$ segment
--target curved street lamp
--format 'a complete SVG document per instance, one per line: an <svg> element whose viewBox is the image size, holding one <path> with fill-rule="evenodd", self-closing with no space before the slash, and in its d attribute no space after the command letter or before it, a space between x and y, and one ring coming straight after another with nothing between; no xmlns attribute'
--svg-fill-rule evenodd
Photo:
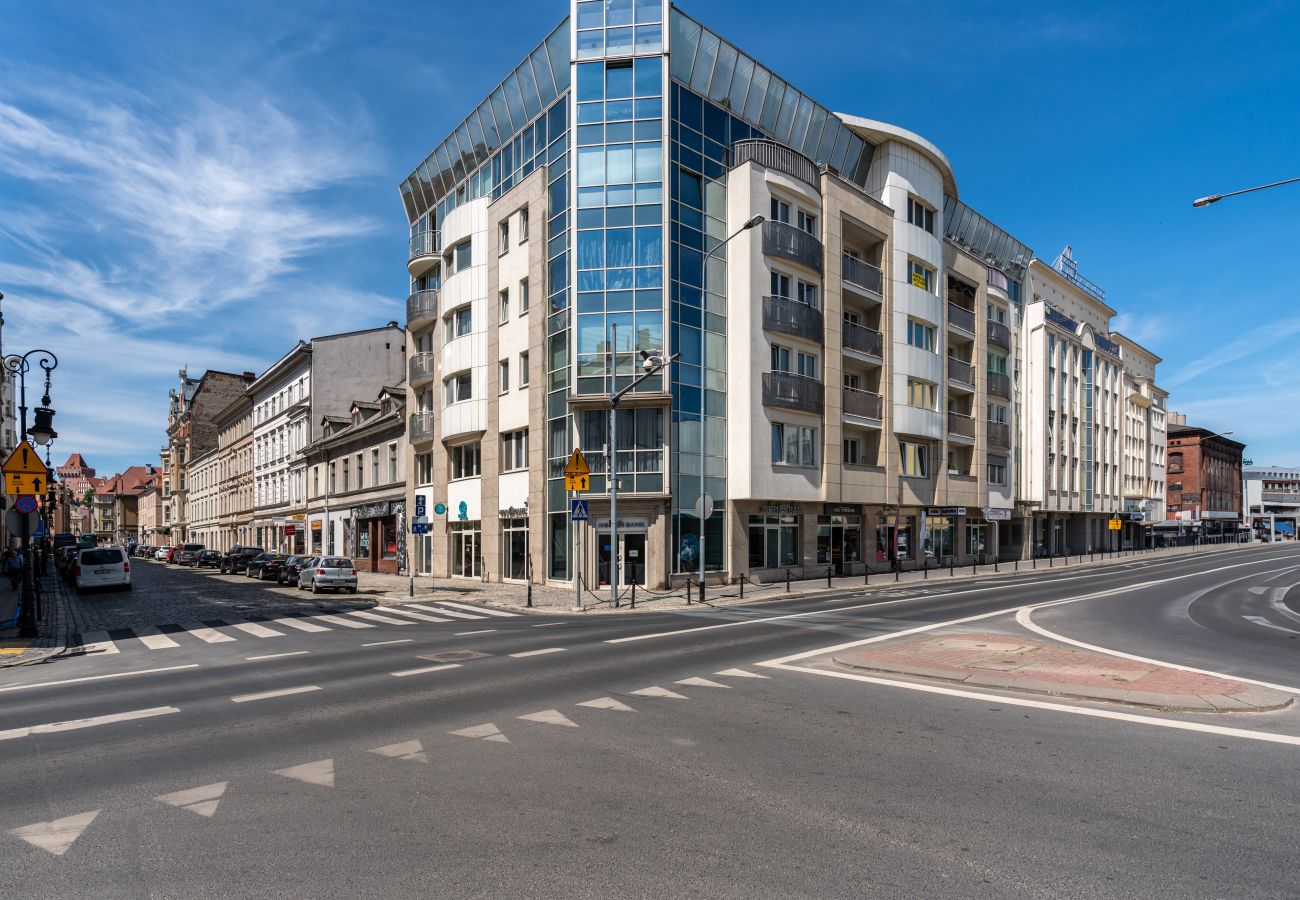
<svg viewBox="0 0 1300 900"><path fill-rule="evenodd" d="M1225 198L1283 185L1300 182L1300 177L1298 177L1245 189L1218 194L1214 194L1202 197L1193 201L1192 205L1197 208L1207 206Z"/></svg>

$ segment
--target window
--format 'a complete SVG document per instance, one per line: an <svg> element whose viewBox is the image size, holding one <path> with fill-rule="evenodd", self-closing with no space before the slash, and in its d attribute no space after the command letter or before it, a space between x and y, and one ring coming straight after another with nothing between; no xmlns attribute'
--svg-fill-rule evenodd
<svg viewBox="0 0 1300 900"><path fill-rule="evenodd" d="M929 478L928 456L928 446L924 445L900 441L900 474L910 477Z"/></svg>
<svg viewBox="0 0 1300 900"><path fill-rule="evenodd" d="M1005 325L1007 320L1007 312L1004 308L990 303L987 308L987 320Z"/></svg>
<svg viewBox="0 0 1300 900"><path fill-rule="evenodd" d="M789 276L776 271L771 271L771 295L774 297L789 298L791 296L790 291L790 280Z"/></svg>
<svg viewBox="0 0 1300 900"><path fill-rule="evenodd" d="M1183 473L1183 452L1170 452L1168 455L1168 471L1171 473Z"/></svg>
<svg viewBox="0 0 1300 900"><path fill-rule="evenodd" d="M527 468L528 438L528 428L501 434L502 446L501 471L505 472L521 470Z"/></svg>
<svg viewBox="0 0 1300 900"><path fill-rule="evenodd" d="M987 371L1005 375L1007 374L1007 358L1006 354L999 351L991 350L987 350L986 355Z"/></svg>
<svg viewBox="0 0 1300 900"><path fill-rule="evenodd" d="M852 438L843 440L843 464L848 465L865 465L865 457L863 451L862 442L858 439Z"/></svg>
<svg viewBox="0 0 1300 900"><path fill-rule="evenodd" d="M816 467L816 429L779 423L772 423L772 460L774 464L804 467Z"/></svg>
<svg viewBox="0 0 1300 900"><path fill-rule="evenodd" d="M329 489L330 493L332 494L337 492L336 463L332 462L329 465L329 477L328 475Z"/></svg>
<svg viewBox="0 0 1300 900"><path fill-rule="evenodd" d="M814 379L818 377L818 358L814 355L794 350L790 348L774 344L771 348L771 359L772 371L795 374Z"/></svg>
<svg viewBox="0 0 1300 900"><path fill-rule="evenodd" d="M935 339L936 329L932 326L915 319L909 318L907 324L907 341L909 345L927 351L933 351L935 346Z"/></svg>
<svg viewBox="0 0 1300 900"><path fill-rule="evenodd" d="M991 423L1003 424L1007 424L1007 415L1008 411L1007 407L999 404L989 403L987 406L987 421Z"/></svg>
<svg viewBox="0 0 1300 900"><path fill-rule="evenodd" d="M472 377L470 372L462 372L448 379L445 384L446 392L446 404L451 405L463 401L472 399Z"/></svg>
<svg viewBox="0 0 1300 900"><path fill-rule="evenodd" d="M799 515L774 516L751 515L749 519L749 564L751 569L780 567L798 565L800 552L799 529Z"/></svg>
<svg viewBox="0 0 1300 900"><path fill-rule="evenodd" d="M529 234L529 212L527 208L522 208L519 213L519 226L518 230L519 234L519 243L524 243L528 240Z"/></svg>
<svg viewBox="0 0 1300 900"><path fill-rule="evenodd" d="M773 197L771 200L771 213L770 218L774 221L790 224L790 204Z"/></svg>
<svg viewBox="0 0 1300 900"><path fill-rule="evenodd" d="M818 307L818 286L800 280L797 285L797 297L798 301L814 308Z"/></svg>
<svg viewBox="0 0 1300 900"><path fill-rule="evenodd" d="M934 271L916 261L908 259L908 279L911 284L926 291L933 292L936 280Z"/></svg>
<svg viewBox="0 0 1300 900"><path fill-rule="evenodd" d="M797 227L801 230L814 235L817 233L817 216L806 212L801 209L797 213Z"/></svg>
<svg viewBox="0 0 1300 900"><path fill-rule="evenodd" d="M528 312L530 306L529 283L528 279L522 279L519 283L519 314L521 315Z"/></svg>
<svg viewBox="0 0 1300 900"><path fill-rule="evenodd" d="M529 367L529 351L522 351L519 356L519 383L520 387L525 387L529 385L530 378Z"/></svg>
<svg viewBox="0 0 1300 900"><path fill-rule="evenodd" d="M909 378L907 382L907 405L921 409L932 410L937 409L937 388L935 384L917 379Z"/></svg>
<svg viewBox="0 0 1300 900"><path fill-rule="evenodd" d="M350 490L350 463L348 459L344 459L342 462L342 491L346 492Z"/></svg>
<svg viewBox="0 0 1300 900"><path fill-rule="evenodd" d="M320 490L319 465L312 468L312 492L313 496L319 496Z"/></svg>
<svg viewBox="0 0 1300 900"><path fill-rule="evenodd" d="M452 248L452 265L450 274L454 274L470 267L472 263L472 240L466 240Z"/></svg>
<svg viewBox="0 0 1300 900"><path fill-rule="evenodd" d="M357 488L360 489L364 486L364 457L362 453L356 453L356 464Z"/></svg>
<svg viewBox="0 0 1300 900"><path fill-rule="evenodd" d="M499 391L504 394L510 390L510 378L509 359L499 361Z"/></svg>
<svg viewBox="0 0 1300 900"><path fill-rule="evenodd" d="M509 293L508 289L504 289L499 292L500 323L504 323L508 321L510 315L509 308Z"/></svg>
<svg viewBox="0 0 1300 900"><path fill-rule="evenodd" d="M455 446L449 449L449 454L452 480L474 477L480 475L480 442L472 442Z"/></svg>
<svg viewBox="0 0 1300 900"><path fill-rule="evenodd" d="M380 452L377 448L371 450L371 483L372 487L381 483L380 470Z"/></svg>
<svg viewBox="0 0 1300 900"><path fill-rule="evenodd" d="M997 485L1005 485L1007 482L1007 461L1005 457L1001 457L989 456L987 466L987 480L990 484Z"/></svg>
<svg viewBox="0 0 1300 900"><path fill-rule="evenodd" d="M394 483L398 481L398 451L397 444L389 444L388 451L388 483Z"/></svg>
<svg viewBox="0 0 1300 900"><path fill-rule="evenodd" d="M416 456L415 461L416 465L417 481L418 485L427 485L432 483L433 479L433 457L432 453L421 453Z"/></svg>
<svg viewBox="0 0 1300 900"><path fill-rule="evenodd" d="M507 218L498 224L498 249L499 255L505 255L509 250L509 222Z"/></svg>
<svg viewBox="0 0 1300 900"><path fill-rule="evenodd" d="M934 234L934 211L915 198L909 197L907 204L907 214L909 222L931 234Z"/></svg>

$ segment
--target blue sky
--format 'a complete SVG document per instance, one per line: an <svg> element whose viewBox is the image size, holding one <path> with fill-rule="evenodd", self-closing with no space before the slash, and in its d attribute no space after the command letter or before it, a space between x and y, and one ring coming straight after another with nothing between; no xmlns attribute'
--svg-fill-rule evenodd
<svg viewBox="0 0 1300 900"><path fill-rule="evenodd" d="M60 457L79 450L103 473L158 459L167 395L179 369L261 370L301 337L373 325L402 316L406 225L395 186L565 13L565 2L496 0L491 4L296 2L163 3L0 0L0 291L5 292L4 352L46 346L61 356L54 386ZM699 0L682 7L831 108L897 123L931 138L953 160L961 197L1050 260L1068 242L1084 274L1103 287L1124 331L1164 357L1158 380L1172 392L1172 405L1211 429L1235 431L1257 463L1300 465L1300 315L1288 266L1300 244L1300 185L1191 208L1193 197L1297 175L1300 3L905 3L874 5L824 0L811 8L764 0L744 3Z"/></svg>

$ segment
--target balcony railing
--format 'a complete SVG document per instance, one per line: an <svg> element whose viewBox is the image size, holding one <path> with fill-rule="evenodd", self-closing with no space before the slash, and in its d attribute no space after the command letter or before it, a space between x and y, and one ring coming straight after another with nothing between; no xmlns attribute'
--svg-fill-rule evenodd
<svg viewBox="0 0 1300 900"><path fill-rule="evenodd" d="M1009 376L1003 373L995 372L989 372L986 374L988 394L1005 399L1011 399L1011 382Z"/></svg>
<svg viewBox="0 0 1300 900"><path fill-rule="evenodd" d="M762 304L763 325L764 329L792 335L822 344L824 340L823 317L822 311L805 303L783 297L769 297L763 297Z"/></svg>
<svg viewBox="0 0 1300 900"><path fill-rule="evenodd" d="M442 249L441 242L441 236L439 231L425 231L413 235L410 239L410 252L409 259L413 260L422 257L440 254Z"/></svg>
<svg viewBox="0 0 1300 900"><path fill-rule="evenodd" d="M418 352L410 356L408 372L408 384L415 386L427 383L433 380L435 376L435 354L431 352Z"/></svg>
<svg viewBox="0 0 1300 900"><path fill-rule="evenodd" d="M1008 423L991 422L986 422L988 438L988 444L993 447L1004 449L1011 449L1010 430Z"/></svg>
<svg viewBox="0 0 1300 900"><path fill-rule="evenodd" d="M879 394L855 388L845 387L843 391L843 411L845 415L849 415L878 420L882 418L882 398Z"/></svg>
<svg viewBox="0 0 1300 900"><path fill-rule="evenodd" d="M948 421L948 433L973 439L975 435L975 421L972 416L949 410L947 415Z"/></svg>
<svg viewBox="0 0 1300 900"><path fill-rule="evenodd" d="M437 310L438 290L420 290L409 295L406 302L406 320L408 328L415 328L432 320L437 317Z"/></svg>
<svg viewBox="0 0 1300 900"><path fill-rule="evenodd" d="M972 387L975 385L975 370L973 366L952 356L947 356L947 375L950 380Z"/></svg>
<svg viewBox="0 0 1300 900"><path fill-rule="evenodd" d="M435 417L432 411L412 413L408 419L408 439L410 443L426 443L434 440L435 430Z"/></svg>
<svg viewBox="0 0 1300 900"><path fill-rule="evenodd" d="M987 267L987 284L991 287L998 289L1005 293L1009 292L1009 284L1007 276L1002 272L991 267Z"/></svg>
<svg viewBox="0 0 1300 900"><path fill-rule="evenodd" d="M746 139L734 142L731 153L731 164L733 168L747 161L752 161L767 168L784 173L801 180L820 191L820 179L817 163L802 154L776 142L764 139Z"/></svg>
<svg viewBox="0 0 1300 900"><path fill-rule="evenodd" d="M786 259L805 266L819 273L823 272L823 248L819 239L814 235L786 223L768 220L763 223L763 254Z"/></svg>
<svg viewBox="0 0 1300 900"><path fill-rule="evenodd" d="M820 380L788 372L767 372L762 375L762 393L764 405L807 412L820 415L824 409L824 386Z"/></svg>
<svg viewBox="0 0 1300 900"><path fill-rule="evenodd" d="M863 261L842 253L842 261L841 276L843 281L849 284L879 295L883 294L883 275L880 269Z"/></svg>
<svg viewBox="0 0 1300 900"><path fill-rule="evenodd" d="M883 337L878 331L848 322L844 322L844 348L873 356L879 357L883 356Z"/></svg>
<svg viewBox="0 0 1300 900"><path fill-rule="evenodd" d="M1010 349L1010 330L1005 324L992 320L987 320L987 335L989 342L1004 349Z"/></svg>
<svg viewBox="0 0 1300 900"><path fill-rule="evenodd" d="M950 302L948 305L948 312L949 326L959 328L974 336L975 332L975 316L973 312Z"/></svg>

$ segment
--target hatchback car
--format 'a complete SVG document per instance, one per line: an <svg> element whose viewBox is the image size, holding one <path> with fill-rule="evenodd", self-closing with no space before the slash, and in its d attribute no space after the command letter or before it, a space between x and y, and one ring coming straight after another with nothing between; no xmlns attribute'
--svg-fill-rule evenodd
<svg viewBox="0 0 1300 900"><path fill-rule="evenodd" d="M222 560L223 556L220 551L212 550L204 550L196 556L193 562L193 566L197 568L218 568Z"/></svg>
<svg viewBox="0 0 1300 900"><path fill-rule="evenodd" d="M160 561L165 561L170 553L170 548L166 547L160 547L155 552L153 556L154 559Z"/></svg>
<svg viewBox="0 0 1300 900"><path fill-rule="evenodd" d="M297 585L299 590L310 588L313 593L319 593L323 590L346 590L351 593L357 593L357 571L350 559L341 557L321 557L314 560L314 565L302 567Z"/></svg>
<svg viewBox="0 0 1300 900"><path fill-rule="evenodd" d="M202 553L206 547L202 544L192 543L182 545L180 553L175 557L173 561L182 566L189 566L193 565L198 555Z"/></svg>
<svg viewBox="0 0 1300 900"><path fill-rule="evenodd" d="M286 555L274 552L260 554L249 561L246 570L248 577L262 580L277 578L280 570L288 557Z"/></svg>
<svg viewBox="0 0 1300 900"><path fill-rule="evenodd" d="M280 584L291 585L297 585L302 568L307 564L313 561L315 557L300 555L290 555L279 569L277 580Z"/></svg>
<svg viewBox="0 0 1300 900"><path fill-rule="evenodd" d="M120 590L131 590L130 564L124 549L118 546L84 549L80 550L72 568L73 582L78 591L96 588L114 588Z"/></svg>

